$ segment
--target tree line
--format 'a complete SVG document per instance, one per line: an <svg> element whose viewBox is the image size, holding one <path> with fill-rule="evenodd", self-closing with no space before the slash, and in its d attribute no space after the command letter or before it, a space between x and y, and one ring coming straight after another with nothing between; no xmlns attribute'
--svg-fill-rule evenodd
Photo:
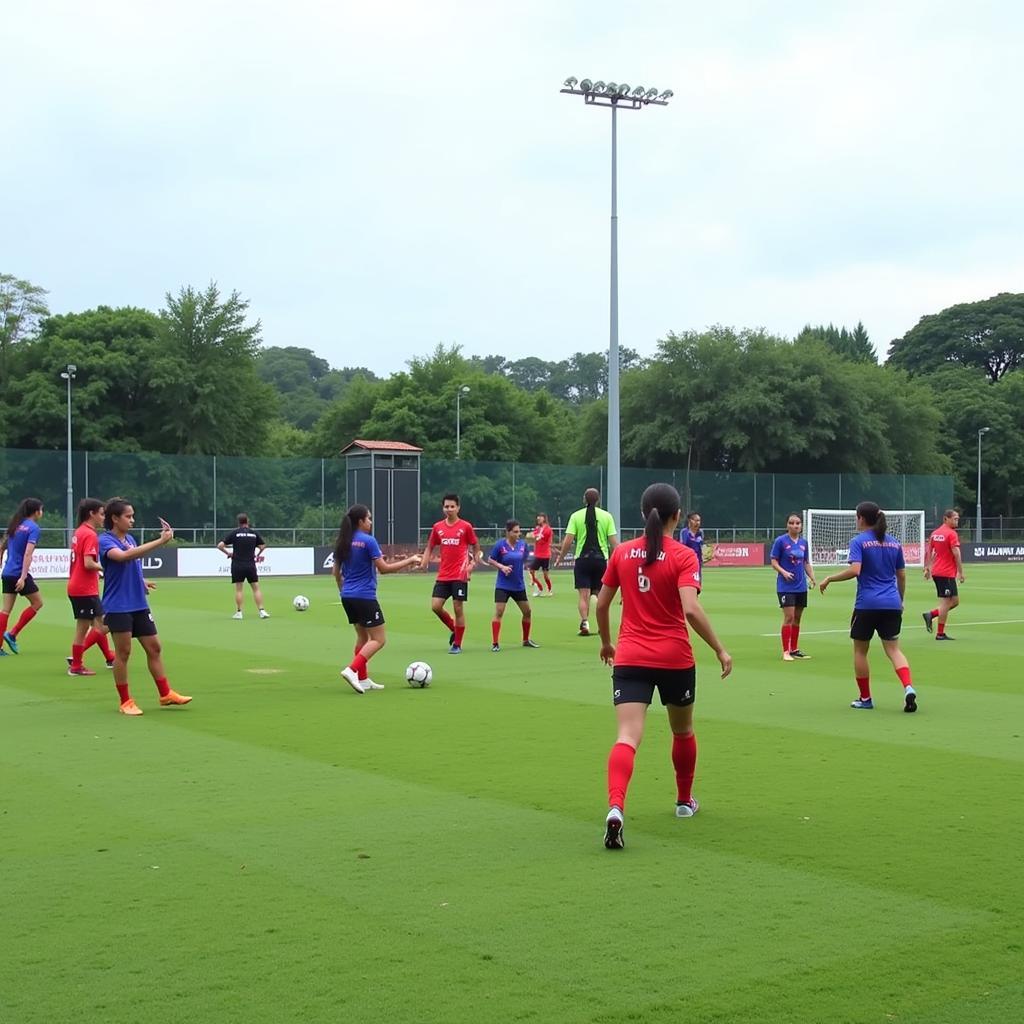
<svg viewBox="0 0 1024 1024"><path fill-rule="evenodd" d="M0 447L54 450L65 445L65 366L74 363L74 446L96 451L275 456L331 457L355 437L399 439L418 444L429 458L452 459L456 454L456 394L459 398L461 458L484 461L598 465L606 459L607 356L600 353L577 353L565 360L464 356L458 345L441 345L384 379L364 367L335 368L306 346L264 346L261 325L237 290L225 296L215 283L167 294L161 310L104 307L51 316L43 287L0 273ZM713 326L703 331L668 332L648 358L627 347L621 353L622 463L639 467L748 472L952 474L958 502L969 509L976 498L977 431L987 425L982 456L986 513L1013 515L1024 496L1024 296L1003 293L981 302L958 304L926 317L891 345L881 366L864 326L807 325L793 340L758 330Z"/></svg>

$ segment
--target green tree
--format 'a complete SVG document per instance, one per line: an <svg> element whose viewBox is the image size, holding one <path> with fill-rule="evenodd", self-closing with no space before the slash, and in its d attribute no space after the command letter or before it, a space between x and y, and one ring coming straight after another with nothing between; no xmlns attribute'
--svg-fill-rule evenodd
<svg viewBox="0 0 1024 1024"><path fill-rule="evenodd" d="M9 356L12 346L36 334L41 323L50 313L45 298L46 290L26 280L19 279L9 274L0 274L0 385L7 381L9 370Z"/></svg>
<svg viewBox="0 0 1024 1024"><path fill-rule="evenodd" d="M939 313L926 316L901 338L892 341L888 354L888 364L916 374L932 372L949 363L982 370L991 381L997 381L1006 373L1024 366L1024 293L1001 293L985 300L951 306Z"/></svg>
<svg viewBox="0 0 1024 1024"><path fill-rule="evenodd" d="M859 321L852 332L845 327L837 328L832 324L814 326L806 325L794 341L798 346L809 341L819 341L836 354L846 359L857 362L878 363L875 352L863 323Z"/></svg>

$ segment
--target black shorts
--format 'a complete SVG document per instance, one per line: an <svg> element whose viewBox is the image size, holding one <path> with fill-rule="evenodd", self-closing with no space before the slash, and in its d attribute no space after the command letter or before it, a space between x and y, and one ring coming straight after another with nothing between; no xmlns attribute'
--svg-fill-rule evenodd
<svg viewBox="0 0 1024 1024"><path fill-rule="evenodd" d="M494 598L495 604L505 604L510 600L520 603L528 602L527 592L525 589L514 592L497 586L494 591Z"/></svg>
<svg viewBox="0 0 1024 1024"><path fill-rule="evenodd" d="M947 577L933 576L933 581L935 585L938 598L950 598L958 596L957 581L955 577Z"/></svg>
<svg viewBox="0 0 1024 1024"><path fill-rule="evenodd" d="M260 581L255 563L248 563L236 564L233 562L231 566L231 579L233 583L238 583L247 582L254 584Z"/></svg>
<svg viewBox="0 0 1024 1024"><path fill-rule="evenodd" d="M602 584L602 578L607 567L607 560L602 556L585 556L576 559L574 566L574 585L576 589L588 589L594 592L600 591Z"/></svg>
<svg viewBox="0 0 1024 1024"><path fill-rule="evenodd" d="M532 556L530 562L529 567L531 571L537 571L539 570L548 571L550 566L550 557L544 557Z"/></svg>
<svg viewBox="0 0 1024 1024"><path fill-rule="evenodd" d="M436 581L433 588L432 597L445 600L450 597L457 601L464 602L468 600L468 581Z"/></svg>
<svg viewBox="0 0 1024 1024"><path fill-rule="evenodd" d="M654 690L658 690L662 705L668 705L685 707L693 704L695 699L695 666L685 669L673 669L624 666L615 666L612 675L613 704L632 703L643 703L648 705L652 702Z"/></svg>
<svg viewBox="0 0 1024 1024"><path fill-rule="evenodd" d="M68 596L73 610L73 617L77 620L90 620L104 616L103 610L99 596Z"/></svg>
<svg viewBox="0 0 1024 1024"><path fill-rule="evenodd" d="M900 636L902 624L902 611L897 609L873 609L861 610L855 609L852 616L850 634L851 639L863 641L870 641L876 632L881 640L888 641L897 640Z"/></svg>
<svg viewBox="0 0 1024 1024"><path fill-rule="evenodd" d="M807 591L801 592L779 592L777 593L780 608L790 607L799 608L807 608Z"/></svg>
<svg viewBox="0 0 1024 1024"><path fill-rule="evenodd" d="M371 628L384 625L385 621L380 605L376 599L371 599L347 597L342 597L342 604L350 624L360 625L366 628Z"/></svg>
<svg viewBox="0 0 1024 1024"><path fill-rule="evenodd" d="M27 574L22 591L17 591L15 587L18 577L10 576L2 576L2 594L19 594L26 597L32 594L37 593L39 589L31 574Z"/></svg>
<svg viewBox="0 0 1024 1024"><path fill-rule="evenodd" d="M105 613L103 620L111 633L130 633L132 637L139 638L157 635L157 628L150 609L130 612Z"/></svg>

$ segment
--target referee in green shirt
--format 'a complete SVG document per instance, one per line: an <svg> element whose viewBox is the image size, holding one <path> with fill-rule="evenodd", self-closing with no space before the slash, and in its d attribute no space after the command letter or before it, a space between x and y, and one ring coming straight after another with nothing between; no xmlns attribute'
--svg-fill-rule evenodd
<svg viewBox="0 0 1024 1024"><path fill-rule="evenodd" d="M566 554L570 546L575 543L574 583L579 595L580 636L590 636L589 621L590 599L600 591L609 553L618 543L615 523L610 513L598 507L601 493L595 488L588 488L584 493L585 506L573 513L568 522L563 540L556 559L556 566Z"/></svg>

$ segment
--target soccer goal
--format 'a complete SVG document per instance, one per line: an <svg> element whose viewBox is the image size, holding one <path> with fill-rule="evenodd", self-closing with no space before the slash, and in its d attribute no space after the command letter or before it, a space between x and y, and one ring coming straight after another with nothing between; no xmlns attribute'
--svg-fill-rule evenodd
<svg viewBox="0 0 1024 1024"><path fill-rule="evenodd" d="M856 526L856 513L852 510L807 509L804 514L804 532L814 565L842 565L848 561L850 540L858 533ZM924 510L906 510L890 511L886 510L887 532L901 542L907 566L924 566L925 535Z"/></svg>

